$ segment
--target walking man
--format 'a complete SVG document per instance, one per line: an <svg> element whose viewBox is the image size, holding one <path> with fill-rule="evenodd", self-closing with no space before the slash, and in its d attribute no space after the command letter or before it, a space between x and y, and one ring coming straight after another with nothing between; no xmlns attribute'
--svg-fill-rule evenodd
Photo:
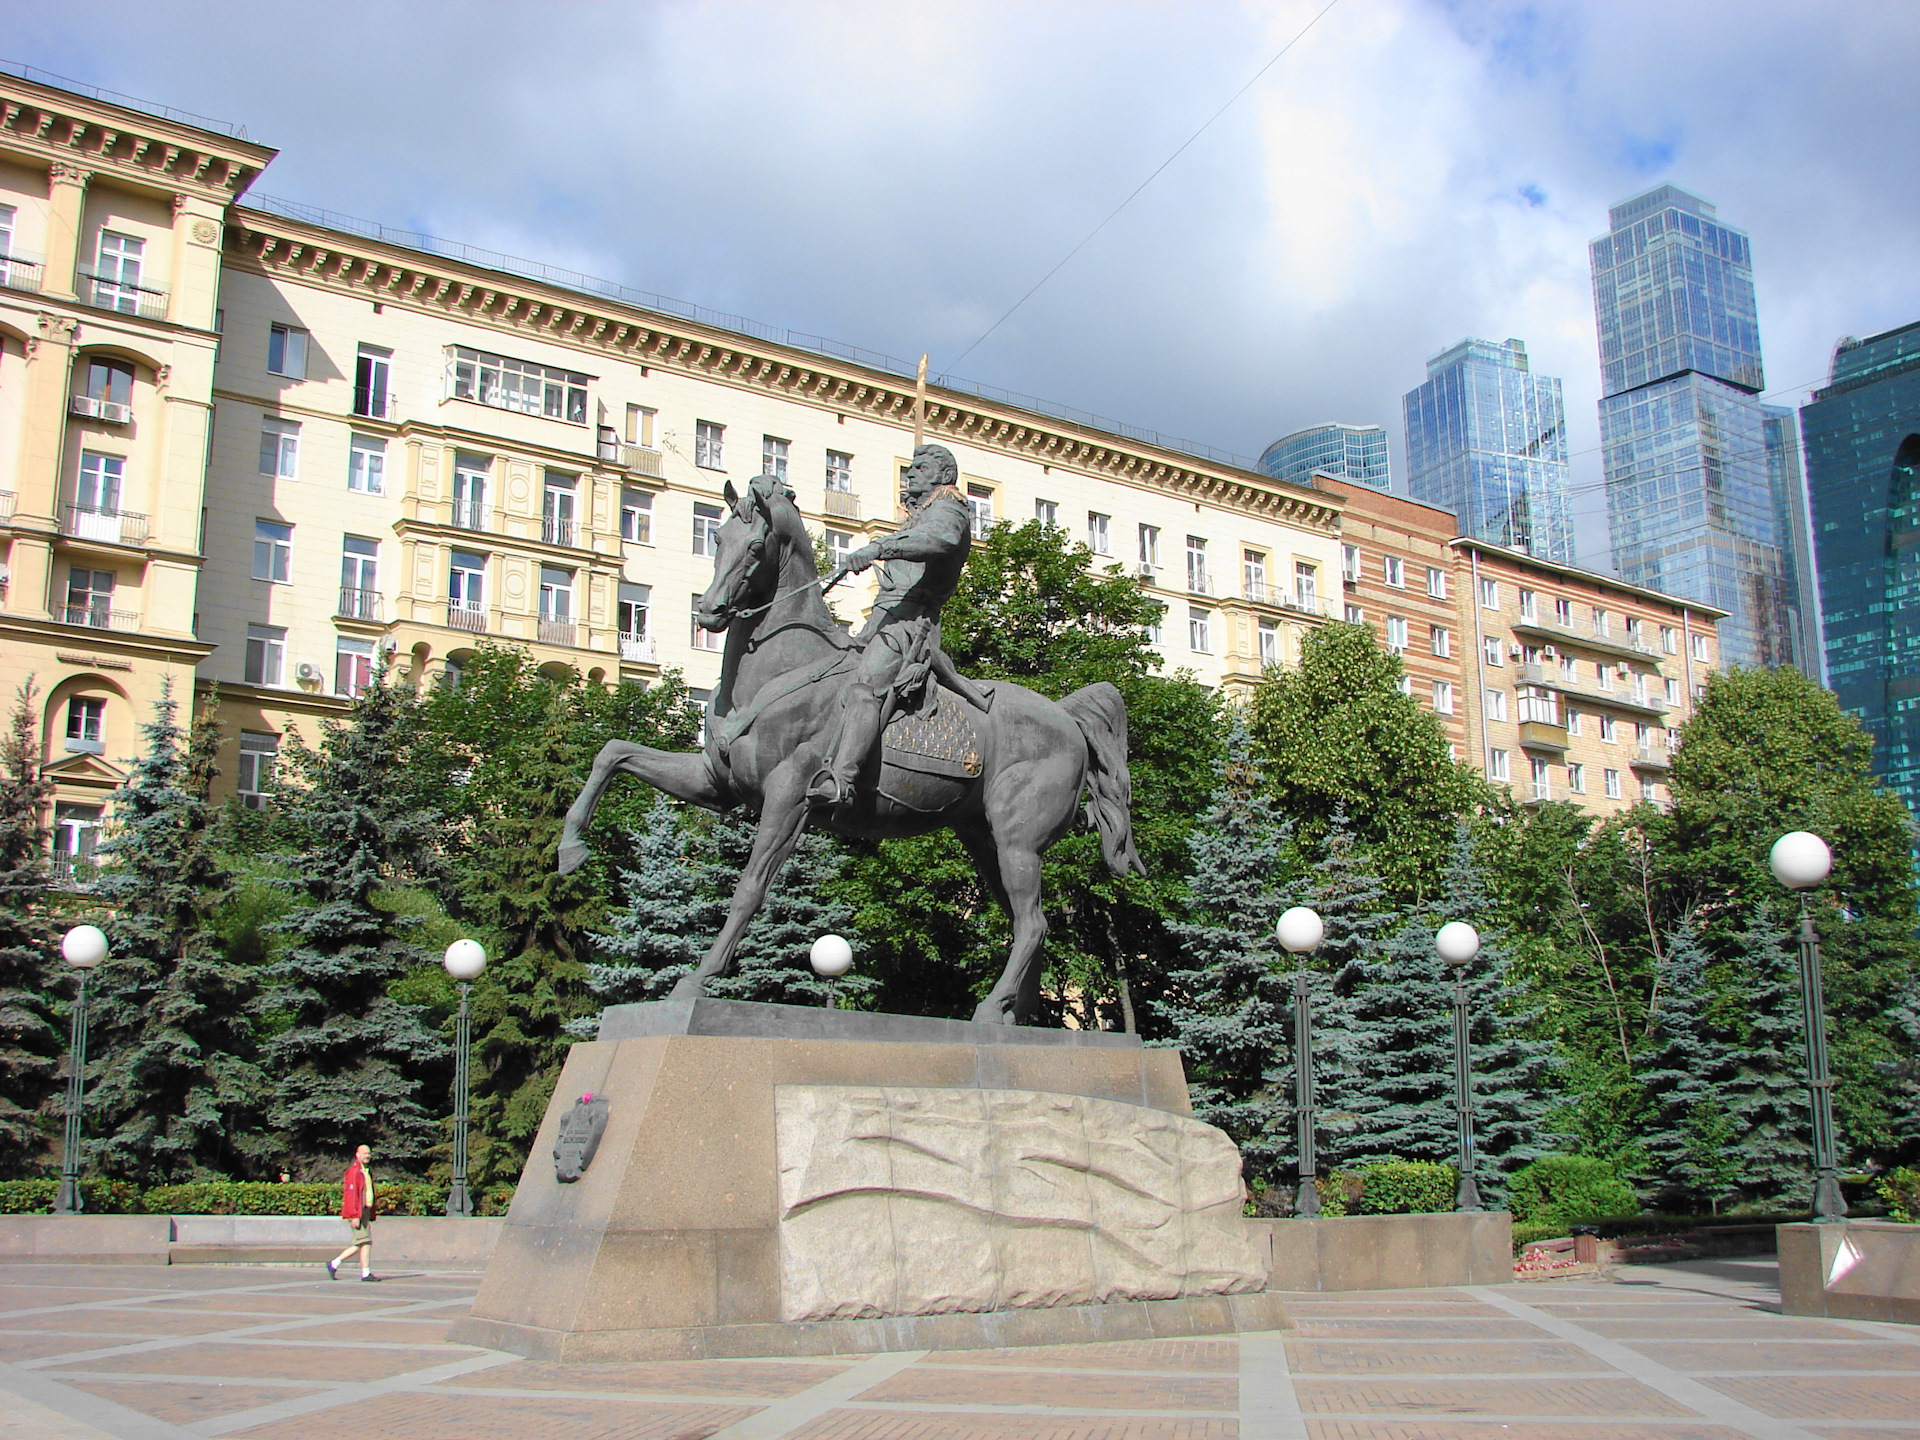
<svg viewBox="0 0 1920 1440"><path fill-rule="evenodd" d="M362 1282L377 1282L380 1278L371 1272L371 1227L376 1215L374 1181L369 1168L370 1148L363 1144L357 1147L354 1159L345 1172L340 1214L349 1222L351 1239L348 1247L326 1265L331 1279L337 1279L340 1265L357 1252L360 1258L361 1278Z"/></svg>

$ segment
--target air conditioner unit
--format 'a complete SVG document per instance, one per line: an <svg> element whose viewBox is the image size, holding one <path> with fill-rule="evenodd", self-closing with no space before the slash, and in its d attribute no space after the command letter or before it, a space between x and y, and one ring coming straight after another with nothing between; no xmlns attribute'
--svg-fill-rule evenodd
<svg viewBox="0 0 1920 1440"><path fill-rule="evenodd" d="M1616 667L1616 673L1618 677L1623 679L1630 678L1632 673L1631 668L1626 662L1619 662Z"/></svg>
<svg viewBox="0 0 1920 1440"><path fill-rule="evenodd" d="M299 680L305 683L318 683L324 676L319 666L309 662L303 662L298 665L296 673Z"/></svg>
<svg viewBox="0 0 1920 1440"><path fill-rule="evenodd" d="M1554 646L1550 645L1546 645L1542 649L1541 653L1544 659L1552 660L1557 658L1557 652Z"/></svg>
<svg viewBox="0 0 1920 1440"><path fill-rule="evenodd" d="M1523 647L1517 643L1510 643L1508 649L1509 658L1516 659L1520 659L1523 655Z"/></svg>
<svg viewBox="0 0 1920 1440"><path fill-rule="evenodd" d="M1154 578L1156 572L1153 566L1145 561L1137 564L1137 574L1139 578L1150 580Z"/></svg>

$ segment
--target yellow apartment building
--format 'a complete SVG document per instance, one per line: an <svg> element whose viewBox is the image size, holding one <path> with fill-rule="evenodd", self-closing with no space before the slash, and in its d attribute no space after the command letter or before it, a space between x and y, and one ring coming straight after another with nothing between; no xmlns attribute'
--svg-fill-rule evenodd
<svg viewBox="0 0 1920 1440"><path fill-rule="evenodd" d="M55 849L60 856L91 853L106 801L137 748L137 726L169 680L184 712L191 706L196 671L212 653L194 614L203 560L201 524L216 340L214 326L226 209L276 153L197 119L158 114L0 73L0 687L4 704L31 678L55 800Z"/></svg>

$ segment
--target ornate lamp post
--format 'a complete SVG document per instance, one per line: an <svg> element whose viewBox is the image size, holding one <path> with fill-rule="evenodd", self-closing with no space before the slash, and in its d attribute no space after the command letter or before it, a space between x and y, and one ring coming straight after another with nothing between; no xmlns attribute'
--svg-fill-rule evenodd
<svg viewBox="0 0 1920 1440"><path fill-rule="evenodd" d="M824 1003L827 1008L837 1008L837 988L831 983L850 971L853 960L853 951L848 941L835 933L818 937L810 948L810 964L815 973L829 982L827 999Z"/></svg>
<svg viewBox="0 0 1920 1440"><path fill-rule="evenodd" d="M1816 1223L1841 1223L1848 1211L1838 1179L1837 1152L1832 1105L1832 1083L1828 1064L1819 942L1805 892L1823 883L1831 872L1831 852L1824 839L1809 832L1797 831L1782 835L1771 847L1769 859L1773 875L1783 886L1800 894L1799 958L1810 1098L1813 1160L1816 1179L1812 1212Z"/></svg>
<svg viewBox="0 0 1920 1440"><path fill-rule="evenodd" d="M1435 937L1436 952L1454 971L1455 1095L1458 1141L1457 1163L1459 1179L1456 1195L1456 1211L1476 1212L1482 1209L1475 1179L1476 1168L1471 1094L1469 1013L1465 973L1481 947L1477 931L1466 922L1454 921L1441 926Z"/></svg>
<svg viewBox="0 0 1920 1440"><path fill-rule="evenodd" d="M1316 950L1324 937L1324 921L1313 909L1295 906L1283 913L1276 924L1276 936L1283 948L1299 958L1293 981L1296 1069L1296 1109L1298 1133L1299 1179L1294 1210L1296 1218L1313 1218L1319 1214L1315 1144L1315 1113L1311 1030L1311 1005L1308 973L1304 957Z"/></svg>
<svg viewBox="0 0 1920 1440"><path fill-rule="evenodd" d="M457 1023L455 1091L453 1172L445 1213L448 1217L471 1218L473 1209L468 1182L468 1139L470 1071L470 1030L469 997L471 982L482 973L487 963L486 951L477 941L463 938L452 943L444 953L443 964L448 973L458 984L460 999Z"/></svg>
<svg viewBox="0 0 1920 1440"><path fill-rule="evenodd" d="M73 1010L61 1180L53 1213L79 1214L83 1208L79 1179L87 1032L86 981L88 972L106 957L108 948L105 934L92 924L71 928L63 938L61 948L66 963L76 972L78 988Z"/></svg>

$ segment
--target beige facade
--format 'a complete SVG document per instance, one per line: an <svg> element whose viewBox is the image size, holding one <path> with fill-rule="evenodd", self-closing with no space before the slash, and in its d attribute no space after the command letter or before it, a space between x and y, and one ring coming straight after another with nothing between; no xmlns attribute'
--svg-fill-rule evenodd
<svg viewBox="0 0 1920 1440"><path fill-rule="evenodd" d="M275 152L232 137L0 74L0 301L0 684L6 701L31 678L56 794L56 854L90 851L107 794L122 781L142 721L167 680L186 708L196 668L212 652L194 622L202 558L200 527L216 337L213 331L225 211Z"/></svg>

